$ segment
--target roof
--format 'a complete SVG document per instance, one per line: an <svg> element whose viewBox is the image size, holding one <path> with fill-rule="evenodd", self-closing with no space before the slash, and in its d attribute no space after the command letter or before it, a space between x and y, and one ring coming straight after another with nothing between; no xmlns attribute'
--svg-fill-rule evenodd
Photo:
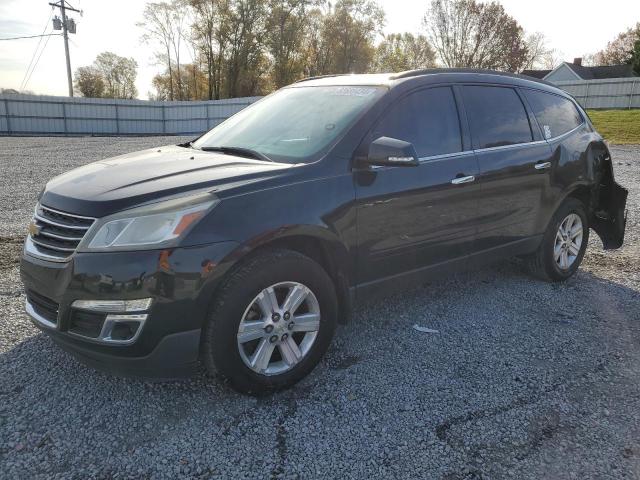
<svg viewBox="0 0 640 480"><path fill-rule="evenodd" d="M580 78L584 80L618 78L626 78L636 76L633 71L632 65L625 64L621 65L599 66L583 66L568 62L564 62L553 70L524 70L521 74L535 78L544 79L563 65L570 69Z"/></svg>
<svg viewBox="0 0 640 480"><path fill-rule="evenodd" d="M344 74L326 75L306 78L298 81L294 85L303 83L307 86L338 86L343 85L347 86L368 85L389 85L391 82L394 74L388 73L384 73L380 74Z"/></svg>

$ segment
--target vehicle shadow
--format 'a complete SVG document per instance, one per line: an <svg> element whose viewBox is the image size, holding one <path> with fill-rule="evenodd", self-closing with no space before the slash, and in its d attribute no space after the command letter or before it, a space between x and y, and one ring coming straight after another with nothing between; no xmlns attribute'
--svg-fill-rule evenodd
<svg viewBox="0 0 640 480"><path fill-rule="evenodd" d="M99 474L118 474L119 458L165 454L167 446L178 445L168 461L188 470L192 465L186 452L206 442L233 461L246 448L257 445L270 446L253 468L267 476L284 471L311 455L331 465L342 461L332 444L366 442L370 457L391 475L395 464L418 469L428 477L462 478L469 471L493 477L517 468L519 460L547 458L546 469L528 471L527 476L552 474L563 458L559 445L582 448L574 457L593 455L599 450L624 449L634 423L620 420L637 414L640 404L640 359L637 347L639 339L640 297L637 291L583 270L564 284L550 284L531 279L516 261L506 261L489 268L436 281L356 308L351 323L340 327L328 354L315 371L293 389L264 398L243 397L201 371L190 379L159 383L141 379L119 378L83 366L30 325L25 314L16 313L25 298L2 298L4 314L17 324L5 327L5 343L13 336L29 336L0 354L0 461L19 458L30 466L45 457L49 459L29 474L76 471L93 466ZM599 419L584 419L584 411L599 411L607 404L612 438ZM158 472L145 461L144 476ZM430 328L436 333L417 332L413 325ZM307 441L311 438L331 438L329 443ZM582 435L589 435L590 444L582 444Z"/></svg>

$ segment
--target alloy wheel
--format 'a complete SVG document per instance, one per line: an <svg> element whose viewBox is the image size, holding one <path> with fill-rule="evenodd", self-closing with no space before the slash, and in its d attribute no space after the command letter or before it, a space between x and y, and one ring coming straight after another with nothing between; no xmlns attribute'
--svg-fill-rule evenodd
<svg viewBox="0 0 640 480"><path fill-rule="evenodd" d="M299 282L282 282L268 287L261 291L246 308L238 328L237 343L240 355L245 365L255 372L264 375L275 375L284 373L292 369L306 357L315 341L320 327L320 309L318 300L309 288Z"/></svg>
<svg viewBox="0 0 640 480"><path fill-rule="evenodd" d="M558 267L562 270L568 270L576 260L580 252L583 239L583 225L580 216L572 212L562 221L556 234L554 246L554 259Z"/></svg>

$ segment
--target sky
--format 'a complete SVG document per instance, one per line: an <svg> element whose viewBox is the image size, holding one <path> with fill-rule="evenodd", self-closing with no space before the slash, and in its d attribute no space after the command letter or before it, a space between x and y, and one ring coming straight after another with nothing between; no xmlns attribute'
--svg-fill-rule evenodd
<svg viewBox="0 0 640 480"><path fill-rule="evenodd" d="M640 0L535 0L502 0L505 10L522 25L526 32L543 32L547 38L550 46L556 50L561 59L569 61L586 53L593 53L601 49L619 33L640 22ZM151 79L161 69L154 61L152 48L140 42L141 30L136 25L141 19L146 0L68 0L71 5L83 11L83 15L71 14L77 23L77 35L70 35L70 50L72 71L78 67L91 64L99 52L108 50L122 56L133 57L139 65L137 84L140 98L146 99L151 88ZM0 0L0 39L15 36L41 34L46 25L47 33L51 31L49 0ZM49 37L45 48L28 80L26 89L38 94L67 95L67 87L63 41L61 36ZM35 39L0 41L0 88L20 88L39 40ZM387 18L384 33L405 32L421 33L422 21L429 0L377 0L386 12Z"/></svg>

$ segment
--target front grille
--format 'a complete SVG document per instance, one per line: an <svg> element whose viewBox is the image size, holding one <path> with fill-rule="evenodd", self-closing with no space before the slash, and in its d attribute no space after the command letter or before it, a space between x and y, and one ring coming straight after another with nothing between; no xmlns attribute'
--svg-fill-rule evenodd
<svg viewBox="0 0 640 480"><path fill-rule="evenodd" d="M58 303L29 289L26 293L29 302L37 314L53 324L57 324L59 305Z"/></svg>
<svg viewBox="0 0 640 480"><path fill-rule="evenodd" d="M29 237L39 254L55 260L66 260L76 249L84 236L95 220L94 218L75 215L55 210L38 204L34 214L33 225L30 229Z"/></svg>

